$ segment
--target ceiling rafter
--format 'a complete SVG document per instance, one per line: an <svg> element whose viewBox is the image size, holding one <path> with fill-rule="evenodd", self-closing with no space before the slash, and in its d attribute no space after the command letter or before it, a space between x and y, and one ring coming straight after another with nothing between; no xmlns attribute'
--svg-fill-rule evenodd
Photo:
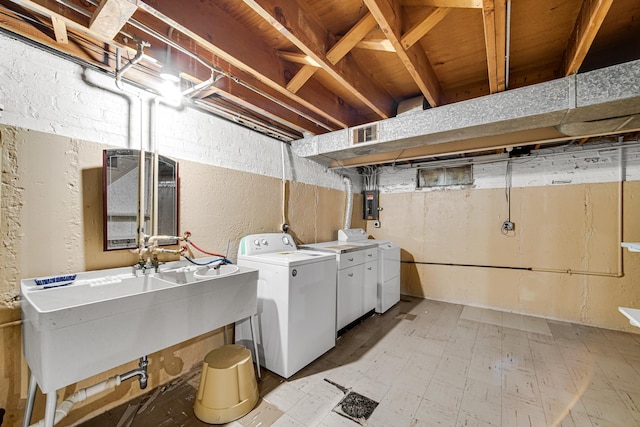
<svg viewBox="0 0 640 427"><path fill-rule="evenodd" d="M343 128L354 124L353 109L334 95L316 88L308 88L308 95L301 91L294 93L286 89L286 83L283 76L288 73L282 69L282 62L275 51L267 45L258 37L247 31L245 27L216 6L211 4L195 3L187 10L178 2L171 0L147 0L143 2L138 0L139 8L182 33L214 55L234 66L293 101L303 106L318 116L322 117Z"/></svg>
<svg viewBox="0 0 640 427"><path fill-rule="evenodd" d="M421 21L417 23L402 36L401 43L404 48L408 49L417 42L439 23L444 19L451 10L451 8L437 8Z"/></svg>
<svg viewBox="0 0 640 427"><path fill-rule="evenodd" d="M483 0L403 0L402 4L406 7L427 7L450 8L483 8Z"/></svg>
<svg viewBox="0 0 640 427"><path fill-rule="evenodd" d="M114 38L131 17L137 9L136 0L102 0L99 6L92 16L89 26L90 29L110 40Z"/></svg>
<svg viewBox="0 0 640 427"><path fill-rule="evenodd" d="M562 62L562 72L566 76L577 73L585 58L603 22L606 17L614 0L584 0L568 43Z"/></svg>
<svg viewBox="0 0 640 427"><path fill-rule="evenodd" d="M395 49L398 56L421 91L432 107L443 104L444 99L443 91L430 62L429 61L424 50L415 45L406 50L403 47L401 43L402 25L402 9L398 0L364 0L364 2L378 23L380 27Z"/></svg>
<svg viewBox="0 0 640 427"><path fill-rule="evenodd" d="M213 95L216 95L244 108L244 109L255 113L265 117L274 122L279 123L300 132L307 130L307 126L301 126L299 116L293 112L276 104L271 103L265 98L255 98L253 92L247 88L237 84L231 79L227 77L221 77L215 81L213 85L194 94L191 98L200 99L204 99ZM201 83L200 79L190 76L190 80L195 84Z"/></svg>
<svg viewBox="0 0 640 427"><path fill-rule="evenodd" d="M391 117L395 112L395 102L388 93L378 86L366 75L359 68L355 62L348 57L334 66L325 56L328 49L329 35L327 30L311 10L307 9L303 10L297 1L280 2L275 0L242 0L246 4L282 34L300 50L311 57L335 80L361 102L381 118Z"/></svg>
<svg viewBox="0 0 640 427"><path fill-rule="evenodd" d="M367 14L347 32L347 34L338 40L335 44L327 53L326 57L329 62L334 65L350 52L361 39L365 37L367 33L377 25L371 14ZM292 79L287 85L287 88L295 92L309 79L310 79L321 66L309 56L304 55L314 63L305 64Z"/></svg>
<svg viewBox="0 0 640 427"><path fill-rule="evenodd" d="M506 73L505 66L506 44L506 0L483 0L483 20L486 52L490 93L500 92L505 90L505 77Z"/></svg>
<svg viewBox="0 0 640 427"><path fill-rule="evenodd" d="M282 51L278 51L278 56L290 62L297 63L303 65L310 65L316 67L320 67L311 57L307 55L302 53Z"/></svg>
<svg viewBox="0 0 640 427"><path fill-rule="evenodd" d="M280 91L275 90L244 71L220 58L215 56L208 50L196 44L185 36L181 36L176 42L208 62L213 66L223 69L235 77L241 82L249 82L251 86L257 89L259 94L267 94L268 99L263 96L256 97L255 93L248 98L256 98L257 105L263 105L263 98L272 104L272 108L284 117L286 121L290 121L292 128L301 129L312 134L324 133L327 129L335 130L343 126L318 114L301 103L292 102L291 97L283 95L284 88ZM43 16L63 22L69 31L93 38L97 45L117 47L123 49L131 54L135 53L135 49L125 44L121 33L113 40L107 40L105 36L97 33L89 28L90 18L72 9L63 7L54 0L18 0L18 4L28 8ZM102 62L97 63L97 58L79 54L79 52L90 52L90 49L84 49L80 46L76 47L78 41L63 46L54 45L47 41L47 34L40 31L27 36L32 38L39 39L45 44L86 60L98 66L114 71L115 63L111 60L105 60L103 55L99 55ZM305 98L314 99L317 105L321 105L328 96L316 85L310 85L305 94ZM341 106L344 111L345 124L353 121L354 111L348 106ZM151 15L139 15L135 17L146 21L147 27L151 25L149 21L155 20ZM330 98L326 103L335 106L340 106L337 97ZM156 39L146 34L138 34L141 38L152 41L155 45ZM194 74L191 70L192 75L209 76L210 68ZM126 34L132 34L137 30L128 25L124 28ZM190 67L195 61L188 61L185 57L183 63ZM285 109L282 105L291 104L295 109ZM152 54L152 47L146 54ZM172 55L181 55L175 51ZM133 76L134 80L139 77Z"/></svg>
<svg viewBox="0 0 640 427"><path fill-rule="evenodd" d="M391 52L395 53L396 51L395 49L389 40L385 38L384 39L376 38L365 38L356 44L355 48L364 49L378 51L387 52Z"/></svg>

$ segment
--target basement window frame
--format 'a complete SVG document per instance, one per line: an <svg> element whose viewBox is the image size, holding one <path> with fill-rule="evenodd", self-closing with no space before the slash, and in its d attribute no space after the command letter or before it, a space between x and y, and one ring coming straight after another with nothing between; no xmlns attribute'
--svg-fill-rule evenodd
<svg viewBox="0 0 640 427"><path fill-rule="evenodd" d="M474 184L473 163L468 164L450 166L422 167L417 169L416 174L416 190L435 189L441 189L453 187L468 187ZM428 172L433 172L434 177L437 173L437 180L431 180L426 183L424 175ZM457 176L456 172L464 172L463 177L455 177Z"/></svg>

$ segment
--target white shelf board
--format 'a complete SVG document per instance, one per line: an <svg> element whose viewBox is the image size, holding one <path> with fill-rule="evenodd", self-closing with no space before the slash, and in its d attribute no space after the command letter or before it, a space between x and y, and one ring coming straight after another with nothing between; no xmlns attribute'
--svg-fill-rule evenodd
<svg viewBox="0 0 640 427"><path fill-rule="evenodd" d="M631 252L640 252L640 243L636 242L621 242L621 246L624 247L629 248L627 249Z"/></svg>
<svg viewBox="0 0 640 427"><path fill-rule="evenodd" d="M619 307L619 311L629 319L631 325L638 327L640 327L640 309L629 308L625 307Z"/></svg>

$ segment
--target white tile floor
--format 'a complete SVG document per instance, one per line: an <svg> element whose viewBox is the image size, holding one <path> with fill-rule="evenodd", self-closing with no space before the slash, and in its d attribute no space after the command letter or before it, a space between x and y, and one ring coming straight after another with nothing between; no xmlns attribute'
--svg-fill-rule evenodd
<svg viewBox="0 0 640 427"><path fill-rule="evenodd" d="M253 412L228 426L358 426L355 422L331 411L345 394L325 378L380 403L366 422L366 426L626 426L640 426L640 335L631 334L446 303L404 297L401 302L384 315L370 318L344 335L335 348L287 381L269 374L260 382L262 400Z"/></svg>

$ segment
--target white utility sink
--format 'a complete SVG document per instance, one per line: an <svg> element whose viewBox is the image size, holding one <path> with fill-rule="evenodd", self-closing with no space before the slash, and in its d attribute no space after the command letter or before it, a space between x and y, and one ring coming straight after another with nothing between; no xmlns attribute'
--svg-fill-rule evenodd
<svg viewBox="0 0 640 427"><path fill-rule="evenodd" d="M228 265L222 265L215 267L204 267L199 269L195 271L194 276L197 280L201 280L210 278L215 277L220 277L225 276L230 274L234 274L238 271L239 267L235 265Z"/></svg>
<svg viewBox="0 0 640 427"><path fill-rule="evenodd" d="M61 388L102 372L256 314L257 310L257 270L229 265L217 275L213 269L206 272L206 277L196 279L195 274L199 268L182 261L162 265L163 272L136 276L132 267L80 273L72 284L48 289L35 284L34 279L21 280L24 354L32 374L43 393L52 393Z"/></svg>

